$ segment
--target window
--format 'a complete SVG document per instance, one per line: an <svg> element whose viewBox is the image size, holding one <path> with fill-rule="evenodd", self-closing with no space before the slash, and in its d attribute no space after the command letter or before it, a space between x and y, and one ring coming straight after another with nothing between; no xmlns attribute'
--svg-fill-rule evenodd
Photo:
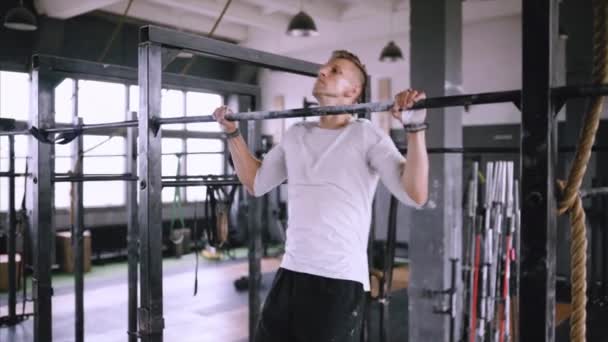
<svg viewBox="0 0 608 342"><path fill-rule="evenodd" d="M0 117L5 118L10 118L22 121L27 121L29 117L29 95L30 89L29 74L25 73L0 71ZM24 174L26 166L26 159L28 155L28 136L15 136L15 172ZM0 170L6 172L9 168L9 137L0 137ZM8 207L8 179L4 177L0 179L0 210L7 211ZM16 207L19 208L23 196L24 188L24 177L20 177L15 180L15 199Z"/></svg>
<svg viewBox="0 0 608 342"><path fill-rule="evenodd" d="M173 90L163 89L161 92L161 116L165 118L174 117L183 117L185 104L184 103L184 92L177 90ZM184 129L184 124L172 124L170 125L164 125L162 129L175 130L180 130Z"/></svg>
<svg viewBox="0 0 608 342"><path fill-rule="evenodd" d="M73 105L75 100L74 87L74 80L67 78L62 81L55 89L55 99L54 103L55 109L55 122L60 123L73 123L74 111Z"/></svg>
<svg viewBox="0 0 608 342"><path fill-rule="evenodd" d="M78 100L78 114L86 124L104 123L111 122L123 121L125 117L125 111L126 107L125 100L126 93L124 84L94 81L79 81Z"/></svg>
<svg viewBox="0 0 608 342"><path fill-rule="evenodd" d="M189 153L187 157L187 175L219 175L223 174L223 162L224 160L223 153L224 148L222 140L212 139L187 139L187 152ZM206 187L187 187L187 197L188 201L201 201L205 199L205 195Z"/></svg>
<svg viewBox="0 0 608 342"><path fill-rule="evenodd" d="M186 115L190 116L211 115L215 109L223 105L223 100L221 95L196 92L187 92L186 97ZM199 131L220 132L220 126L215 122L210 122L208 123L202 123L188 124L186 129L193 131Z"/></svg>
<svg viewBox="0 0 608 342"><path fill-rule="evenodd" d="M18 120L27 120L29 115L29 93L30 89L29 84L29 74L25 73L9 72L4 72L0 72L0 116L6 118L12 118Z"/></svg>
<svg viewBox="0 0 608 342"><path fill-rule="evenodd" d="M78 113L86 124L124 121L127 107L126 98L126 86L118 83L91 81L78 81ZM83 165L83 174L120 174L125 173L125 165L126 161L125 138L116 136L99 136L85 135L83 139L84 160ZM125 181L114 181L112 182L88 182L84 184L84 207L90 207L125 205Z"/></svg>

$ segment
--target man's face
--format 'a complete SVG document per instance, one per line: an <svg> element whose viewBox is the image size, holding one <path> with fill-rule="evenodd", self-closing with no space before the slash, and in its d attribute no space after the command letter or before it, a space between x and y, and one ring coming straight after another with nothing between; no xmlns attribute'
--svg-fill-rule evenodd
<svg viewBox="0 0 608 342"><path fill-rule="evenodd" d="M361 73L355 64L346 59L336 58L330 60L319 69L318 76L313 89L313 93L318 100L319 97L330 98L344 98L348 99L352 98L353 103L361 92L362 83L361 78Z"/></svg>

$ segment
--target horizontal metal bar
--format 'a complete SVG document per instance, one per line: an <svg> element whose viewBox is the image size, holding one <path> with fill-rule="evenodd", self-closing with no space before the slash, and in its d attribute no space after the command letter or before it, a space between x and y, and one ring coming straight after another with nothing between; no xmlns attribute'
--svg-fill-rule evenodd
<svg viewBox="0 0 608 342"><path fill-rule="evenodd" d="M150 25L140 28L140 43L153 43L160 44L166 48L171 48L184 49L196 53L229 59L275 70L279 70L288 72L310 76L316 76L319 69L320 65L306 61L283 56L248 48L202 36Z"/></svg>
<svg viewBox="0 0 608 342"><path fill-rule="evenodd" d="M11 172L0 172L0 177L12 177L10 176L17 177L24 177L32 175L29 173L17 173L11 174Z"/></svg>
<svg viewBox="0 0 608 342"><path fill-rule="evenodd" d="M53 178L53 182L78 182L101 181L137 181L138 179L137 177L129 174L124 174L122 175L79 175L63 176L59 176L55 175Z"/></svg>
<svg viewBox="0 0 608 342"><path fill-rule="evenodd" d="M81 79L117 82L136 85L138 80L137 68L67 58L45 55L36 55L34 58L34 66L45 69L61 76ZM235 94L255 96L261 92L258 86L245 83L226 81L214 79L196 77L171 73L163 73L162 80L164 86L169 88L189 90L208 91L225 94Z"/></svg>
<svg viewBox="0 0 608 342"><path fill-rule="evenodd" d="M230 114L226 116L228 120L236 121L245 120L256 120L335 115L347 113L387 112L394 106L394 101L383 101L341 106L330 106L292 109L277 111L255 111ZM462 95L428 98L417 102L411 109L437 108L511 102L519 103L522 91L516 90L505 91ZM558 87L553 89L554 94L562 100L567 98L608 95L608 85L589 86L572 86ZM182 124L208 122L214 122L215 120L212 115L204 115L200 116L188 116L156 119L157 124ZM84 132L99 130L132 127L137 127L137 120L124 121L98 124L83 125L79 128ZM63 133L72 132L78 128L72 126L63 125L59 127L49 128L42 131L48 133ZM26 131L14 132L2 131L0 135L30 134Z"/></svg>
<svg viewBox="0 0 608 342"><path fill-rule="evenodd" d="M164 156L177 156L186 155L184 156L193 155L212 155L223 154L223 151L219 151L217 152L166 152L161 154ZM83 157L86 158L101 158L122 157L127 157L127 154L84 154ZM54 158L70 158L73 156L67 155L60 155L58 156L54 156Z"/></svg>
<svg viewBox="0 0 608 342"><path fill-rule="evenodd" d="M3 130L11 130L15 129L15 125L16 121L15 119L5 118L0 118L0 129Z"/></svg>
<svg viewBox="0 0 608 342"><path fill-rule="evenodd" d="M590 97L597 96L604 96L608 94L608 84L602 84L598 85L571 85L553 88L552 91L552 95L554 99L559 99L566 100L570 98Z"/></svg>
<svg viewBox="0 0 608 342"><path fill-rule="evenodd" d="M446 147L444 148L428 148L426 153L433 154L520 154L520 147ZM558 152L565 153L575 152L576 148L571 146L558 147ZM592 149L593 152L608 152L608 146L594 146ZM398 148L401 153L406 153L408 149L402 146Z"/></svg>
<svg viewBox="0 0 608 342"><path fill-rule="evenodd" d="M241 185L240 181L220 180L201 180L191 181L186 180L182 181L163 181L162 184L163 187L181 187L198 186L221 185Z"/></svg>
<svg viewBox="0 0 608 342"><path fill-rule="evenodd" d="M580 196L583 198L595 196L604 195L608 195L608 187L600 187L598 188L594 188L580 191Z"/></svg>
<svg viewBox="0 0 608 342"><path fill-rule="evenodd" d="M163 138L181 138L204 139L224 139L225 135L220 132L196 131L184 129L178 130L170 129L172 130L163 130ZM96 126L105 124L98 124L92 129L88 128L84 130L86 135L97 136L126 136L126 127L112 127L112 123L109 123L110 127L100 127ZM0 136L21 135L28 135L31 133L26 129L19 129L21 130L7 131L0 131ZM61 132L72 132L76 129L74 126L66 124L58 124L52 129ZM21 121L17 121L18 127L27 127L27 122ZM47 132L50 130L41 130Z"/></svg>
<svg viewBox="0 0 608 342"><path fill-rule="evenodd" d="M27 130L11 130L9 131L0 131L0 136L6 136L23 135L27 135L31 133Z"/></svg>
<svg viewBox="0 0 608 342"><path fill-rule="evenodd" d="M79 130L85 132L103 129L114 129L130 127L137 127L138 123L137 120L127 120L129 121L109 122L110 123L91 124L83 125L80 127L71 126L67 127L57 127L45 129L43 131L48 134L67 133L73 132Z"/></svg>
<svg viewBox="0 0 608 342"><path fill-rule="evenodd" d="M210 175L209 175L171 175L167 176L162 176L162 179L189 179L210 180L233 181L238 181L238 178L235 176Z"/></svg>

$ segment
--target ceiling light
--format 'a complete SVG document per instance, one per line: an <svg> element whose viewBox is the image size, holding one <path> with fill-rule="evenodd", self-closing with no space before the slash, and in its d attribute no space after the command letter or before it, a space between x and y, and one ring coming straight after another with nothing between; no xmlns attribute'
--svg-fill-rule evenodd
<svg viewBox="0 0 608 342"><path fill-rule="evenodd" d="M382 50L380 57L380 61L383 62L396 62L404 59L401 49L396 45L394 41L391 40Z"/></svg>
<svg viewBox="0 0 608 342"><path fill-rule="evenodd" d="M287 31L287 35L298 37L319 36L314 20L306 13L301 11L293 17L289 23Z"/></svg>
<svg viewBox="0 0 608 342"><path fill-rule="evenodd" d="M37 29L37 21L35 15L29 10L23 6L23 1L21 0L20 5L21 6L10 9L5 16L4 25L6 28L23 31L33 31Z"/></svg>

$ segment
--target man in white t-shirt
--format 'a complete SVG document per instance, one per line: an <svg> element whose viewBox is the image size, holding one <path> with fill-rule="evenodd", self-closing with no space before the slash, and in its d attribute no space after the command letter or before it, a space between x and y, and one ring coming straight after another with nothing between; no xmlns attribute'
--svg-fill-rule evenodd
<svg viewBox="0 0 608 342"><path fill-rule="evenodd" d="M392 115L403 123L407 137L407 161L399 152L388 135L364 119L355 119L349 114L322 116L318 122L305 121L295 124L288 130L279 144L271 149L261 162L251 154L235 123L225 119L225 115L231 112L226 106L218 108L213 114L227 135L229 148L238 177L249 192L256 196L261 196L288 179L288 226L284 257L262 310L256 333L256 342L353 342L359 340L369 284L369 274L366 249L371 219L372 200L379 180L402 202L417 208L426 202L428 191L428 159L425 142L426 110L406 111L426 95L413 89L396 94ZM321 106L349 105L358 102L365 87L366 71L359 58L346 50L334 51L328 62L320 70L312 92Z"/></svg>

